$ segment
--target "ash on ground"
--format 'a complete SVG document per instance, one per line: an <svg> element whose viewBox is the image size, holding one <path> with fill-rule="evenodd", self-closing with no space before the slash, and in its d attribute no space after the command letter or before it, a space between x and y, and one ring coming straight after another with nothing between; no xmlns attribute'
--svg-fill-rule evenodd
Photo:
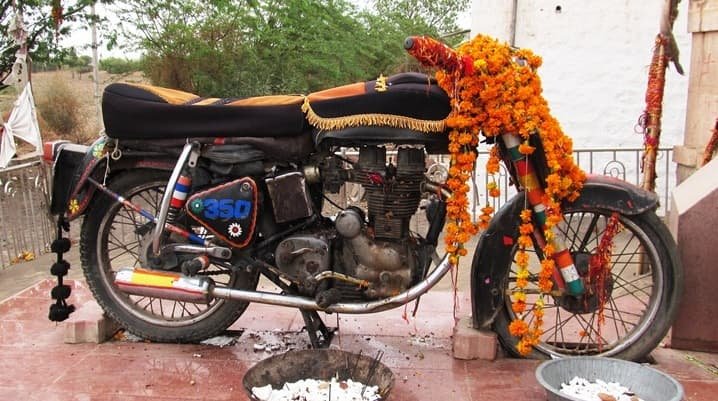
<svg viewBox="0 0 718 401"><path fill-rule="evenodd" d="M617 382L607 382L597 379L592 382L584 378L576 376L567 383L562 383L560 392L584 401L643 401L626 387Z"/></svg>
<svg viewBox="0 0 718 401"><path fill-rule="evenodd" d="M325 401L329 399L333 401L376 401L381 400L377 386L367 386L362 383L351 380L342 381L332 378L331 382L324 380L306 379L291 383L285 383L280 389L273 389L271 385L252 388L252 392L255 397L261 401Z"/></svg>
<svg viewBox="0 0 718 401"><path fill-rule="evenodd" d="M246 330L238 340L238 344L247 348L247 351L258 353L273 354L283 353L292 350L298 350L311 348L311 344L307 335L304 331L283 331L279 330L267 331L258 331Z"/></svg>

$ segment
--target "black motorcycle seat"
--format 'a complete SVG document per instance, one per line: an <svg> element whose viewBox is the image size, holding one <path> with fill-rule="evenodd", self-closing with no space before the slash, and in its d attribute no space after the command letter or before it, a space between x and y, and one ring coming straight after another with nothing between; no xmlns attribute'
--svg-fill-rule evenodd
<svg viewBox="0 0 718 401"><path fill-rule="evenodd" d="M269 96L241 99L203 98L187 92L154 86L122 83L112 83L105 88L102 100L103 117L106 133L110 138L127 139L164 139L196 137L277 137L298 135L306 131L307 126L301 108L304 96Z"/></svg>
<svg viewBox="0 0 718 401"><path fill-rule="evenodd" d="M106 134L111 138L126 139L173 139L195 137L283 137L309 134L312 128L337 130L359 126L385 126L409 129L422 132L443 131L444 121L450 110L448 97L433 80L422 74L404 73L385 78L337 87L307 95L287 95L265 96L236 99L204 98L187 92L143 84L113 83L105 88L102 101L103 116Z"/></svg>

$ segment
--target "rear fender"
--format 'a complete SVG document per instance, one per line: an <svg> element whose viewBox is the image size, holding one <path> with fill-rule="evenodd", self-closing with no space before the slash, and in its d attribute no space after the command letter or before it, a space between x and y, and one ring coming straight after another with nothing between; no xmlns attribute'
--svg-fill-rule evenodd
<svg viewBox="0 0 718 401"><path fill-rule="evenodd" d="M489 227L481 236L472 262L471 283L473 326L479 329L488 329L496 316L504 305L506 283L512 260L512 249L518 236L520 220L519 215L525 204L524 200L525 194L521 192L511 199L495 214ZM562 207L566 210L585 208L603 209L626 215L637 215L656 208L659 204L657 195L621 180L610 177L597 175L588 177L578 199L571 203L565 203Z"/></svg>
<svg viewBox="0 0 718 401"><path fill-rule="evenodd" d="M71 221L83 214L95 196L96 188L88 182L88 178L91 177L103 183L105 174L112 175L125 170L141 168L163 170L173 170L175 161L159 153L157 158L149 158L145 155L136 157L129 155L124 155L117 160L107 157L105 145L106 139L101 138L87 148L81 161L73 163L70 156L64 157L62 149L57 157L53 170L53 195L51 205L51 213L56 214L65 213L67 220ZM70 177L67 173L69 168L75 170ZM110 164L107 169L108 160Z"/></svg>

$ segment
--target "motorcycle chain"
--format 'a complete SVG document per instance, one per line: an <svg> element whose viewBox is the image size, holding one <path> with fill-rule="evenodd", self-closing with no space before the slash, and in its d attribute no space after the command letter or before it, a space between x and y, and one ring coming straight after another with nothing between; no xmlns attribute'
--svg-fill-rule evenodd
<svg viewBox="0 0 718 401"><path fill-rule="evenodd" d="M63 232L69 232L69 224L62 215L58 218L57 227L57 236L51 245L51 251L57 255L57 259L50 269L51 274L57 277L58 283L51 291L51 296L56 302L49 307L49 320L59 322L66 320L75 309L74 305L68 305L66 300L68 299L71 293L71 287L63 283L63 277L67 275L70 268L70 263L63 259L63 254L69 251L71 247L70 239L63 237Z"/></svg>

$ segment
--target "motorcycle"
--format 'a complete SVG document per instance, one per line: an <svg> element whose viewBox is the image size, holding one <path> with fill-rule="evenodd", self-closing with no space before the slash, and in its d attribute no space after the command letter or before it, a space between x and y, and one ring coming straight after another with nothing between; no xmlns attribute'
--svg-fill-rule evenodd
<svg viewBox="0 0 718 401"><path fill-rule="evenodd" d="M115 83L105 89L102 104L106 135L89 147L63 142L45 144L45 159L53 162L52 213L59 217L59 237L70 221L84 215L79 243L84 274L92 293L107 314L130 332L149 340L163 342L195 342L218 334L240 318L251 301L300 309L313 347L328 346L332 333L323 323L317 312L358 314L380 312L417 300L451 271L456 259L437 255L452 192L444 183L431 181L426 174L426 158L447 153L448 141L444 121L451 111L450 98L434 79L420 73L404 73L299 96L267 96L244 99L202 98L186 92L146 85ZM603 176L589 176L578 198L561 204L563 220L555 227L567 245L578 290L574 290L556 273L552 290L543 297L545 329L529 356L540 358L585 355L602 355L636 360L646 355L663 339L675 315L682 285L682 272L672 237L656 214L657 196L625 182ZM517 245L528 194L511 153L517 139L510 134L496 137L500 157L520 191L499 210L481 236L470 267L473 327L494 330L510 353L519 354L519 339L510 332L511 321L532 318L511 306L518 279ZM609 275L598 283L591 279L590 262L610 224L617 224ZM529 248L528 304L535 304L541 294L536 287L542 247ZM348 183L361 186L366 205L341 207L330 198ZM538 172L547 169L538 135L531 142L539 150L525 159ZM422 203L427 224L421 233L411 229L412 219ZM278 287L276 292L256 290L261 276ZM338 150L356 148L359 157L350 160ZM60 305L69 295L69 289L55 297ZM50 317L61 321L71 311L65 311ZM409 38L405 47L410 48L419 41ZM53 268L61 283L64 272ZM597 330L599 317L608 322ZM542 234L533 233L537 244Z"/></svg>

